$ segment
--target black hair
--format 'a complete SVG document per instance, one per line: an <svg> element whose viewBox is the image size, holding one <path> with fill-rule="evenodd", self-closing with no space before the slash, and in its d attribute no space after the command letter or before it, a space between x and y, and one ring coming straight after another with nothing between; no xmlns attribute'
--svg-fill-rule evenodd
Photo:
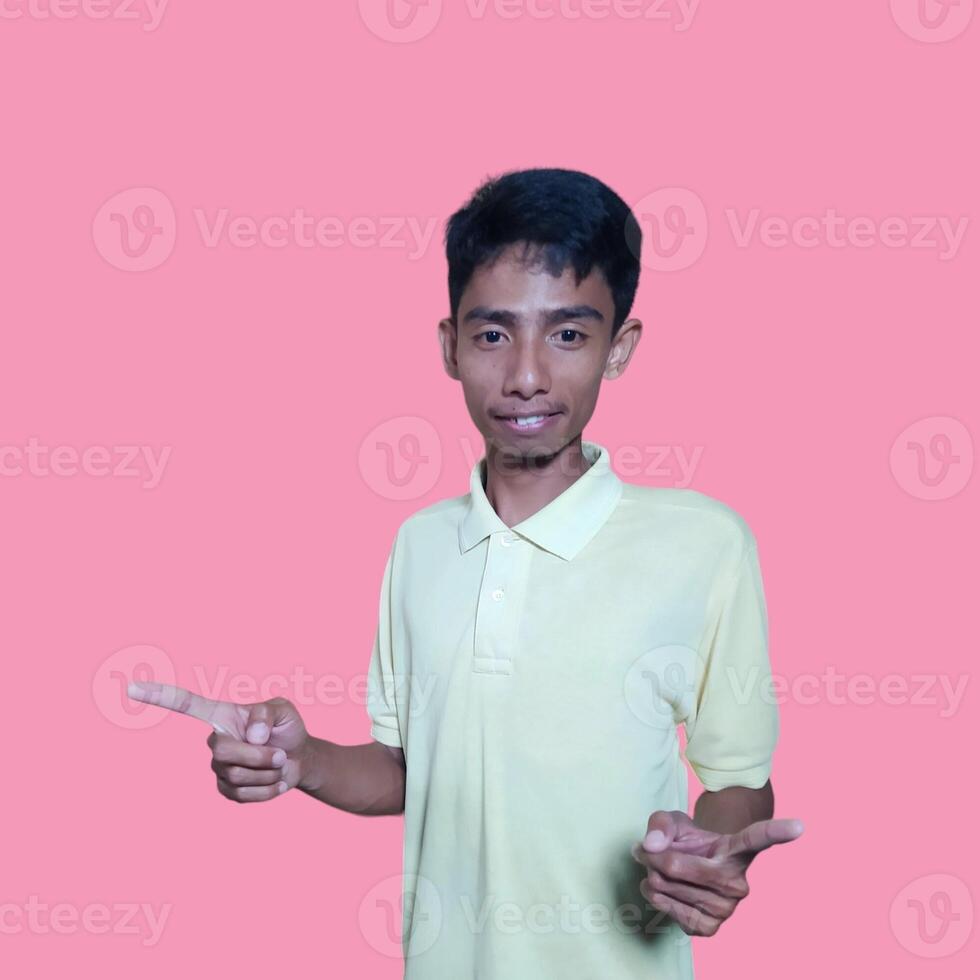
<svg viewBox="0 0 980 980"><path fill-rule="evenodd" d="M603 273L614 299L613 337L630 313L639 281L641 229L629 206L608 186L585 172L556 168L537 168L509 172L486 180L463 207L453 214L447 224L445 236L451 316L455 324L460 299L476 268L494 261L508 246L525 243L524 259L532 251L535 262L542 259L551 275L560 276L569 265L573 268L578 285L596 265Z"/></svg>

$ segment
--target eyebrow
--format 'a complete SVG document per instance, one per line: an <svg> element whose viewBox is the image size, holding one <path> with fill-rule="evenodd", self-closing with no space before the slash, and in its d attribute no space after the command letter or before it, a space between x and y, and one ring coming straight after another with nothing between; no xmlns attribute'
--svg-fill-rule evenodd
<svg viewBox="0 0 980 980"><path fill-rule="evenodd" d="M592 320L601 323L605 320L604 316L595 308L587 304L554 308L543 313L542 318L543 325L550 326L571 320ZM463 319L464 324L478 321L495 323L507 326L514 326L518 321L518 316L512 311L504 309L494 309L484 306L477 306L468 312Z"/></svg>

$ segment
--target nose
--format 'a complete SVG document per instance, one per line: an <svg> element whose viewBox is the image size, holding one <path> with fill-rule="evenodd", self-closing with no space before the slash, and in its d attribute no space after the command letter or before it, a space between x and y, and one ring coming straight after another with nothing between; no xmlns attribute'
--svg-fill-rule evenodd
<svg viewBox="0 0 980 980"><path fill-rule="evenodd" d="M549 392L551 384L547 361L546 342L536 336L523 335L514 343L505 373L504 395L518 395L524 399L530 399L541 392Z"/></svg>

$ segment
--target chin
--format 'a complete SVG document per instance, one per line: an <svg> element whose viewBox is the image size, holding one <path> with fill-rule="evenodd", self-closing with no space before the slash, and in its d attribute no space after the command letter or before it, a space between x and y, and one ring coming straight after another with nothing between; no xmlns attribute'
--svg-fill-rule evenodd
<svg viewBox="0 0 980 980"><path fill-rule="evenodd" d="M495 451L505 457L529 463L548 459L558 454L566 445L567 441L555 433L537 436L531 435L521 437L507 438L506 434L495 434L488 441Z"/></svg>

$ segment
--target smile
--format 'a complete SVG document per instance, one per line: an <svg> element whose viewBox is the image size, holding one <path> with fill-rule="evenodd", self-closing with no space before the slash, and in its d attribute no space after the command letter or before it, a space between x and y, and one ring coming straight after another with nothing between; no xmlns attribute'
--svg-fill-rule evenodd
<svg viewBox="0 0 980 980"><path fill-rule="evenodd" d="M503 422L510 430L522 432L535 432L540 431L552 423L561 413L554 413L514 417L497 417L499 421Z"/></svg>

